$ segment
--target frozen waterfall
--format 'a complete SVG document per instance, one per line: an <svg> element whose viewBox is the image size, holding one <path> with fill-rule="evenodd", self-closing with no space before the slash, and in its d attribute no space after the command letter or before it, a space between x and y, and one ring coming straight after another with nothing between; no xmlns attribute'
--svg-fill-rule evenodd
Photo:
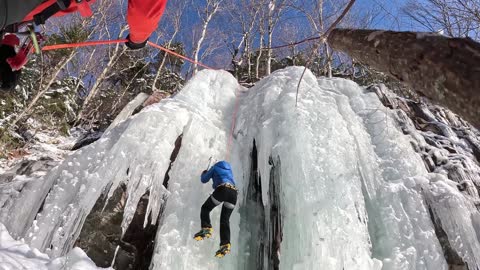
<svg viewBox="0 0 480 270"><path fill-rule="evenodd" d="M48 174L27 182L19 177L0 187L0 220L15 239L24 238L25 242L54 258L66 255L74 246L86 218L102 194L111 196L120 185L125 185L127 193L121 228L126 231L144 194L149 194L145 223L158 223L151 266L153 270L210 269L348 269L383 270L405 269L430 270L449 269L438 233L446 234L451 249L468 265L468 269L480 269L480 214L473 203L458 191L455 183L442 174L428 173L420 156L412 148L411 139L396 126L392 112L382 105L375 93L369 93L350 80L318 78L308 71L304 76L296 105L296 89L303 68L291 67L274 73L246 90L226 71L201 71L193 78L180 93L147 108L111 130L95 143L75 152ZM194 241L193 234L200 229L199 208L212 191L210 184L202 185L199 179L200 172L206 168L210 156L219 161L225 158L236 98L239 103L230 158L239 191L239 200L230 220L232 235L232 253L220 260L213 257L219 243L218 227L220 207L211 213L215 237L199 242Z"/></svg>

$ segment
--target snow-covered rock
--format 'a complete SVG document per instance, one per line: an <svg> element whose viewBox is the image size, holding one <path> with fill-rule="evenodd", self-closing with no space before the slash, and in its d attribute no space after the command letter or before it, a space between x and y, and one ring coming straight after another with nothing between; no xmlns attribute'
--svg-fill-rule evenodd
<svg viewBox="0 0 480 270"><path fill-rule="evenodd" d="M66 256L54 259L50 259L49 256L35 249L30 247L24 242L15 240L10 236L4 225L0 222L0 270L16 270L20 269L33 270L62 270L66 269L73 270L93 270L108 269L106 268L97 268L94 262L90 260L86 254L81 249L77 248L72 249Z"/></svg>

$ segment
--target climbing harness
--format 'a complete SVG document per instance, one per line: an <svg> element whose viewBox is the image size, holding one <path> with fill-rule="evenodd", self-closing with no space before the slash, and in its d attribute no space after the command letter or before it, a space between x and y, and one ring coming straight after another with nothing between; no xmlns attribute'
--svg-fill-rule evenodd
<svg viewBox="0 0 480 270"><path fill-rule="evenodd" d="M218 187L222 187L222 186L233 190L237 191L237 188L233 185L227 183L223 183L219 185L218 184L217 189Z"/></svg>

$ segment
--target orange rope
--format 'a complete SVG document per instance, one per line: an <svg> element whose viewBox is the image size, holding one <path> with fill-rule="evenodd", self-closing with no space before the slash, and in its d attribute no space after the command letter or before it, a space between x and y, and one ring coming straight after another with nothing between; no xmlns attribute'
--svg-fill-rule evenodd
<svg viewBox="0 0 480 270"><path fill-rule="evenodd" d="M192 63L196 64L205 68L215 70L215 69L199 62L195 61L192 59L186 57L171 50L165 48L149 41L146 43L149 44L151 46L161 50L178 57L188 61Z"/></svg>
<svg viewBox="0 0 480 270"><path fill-rule="evenodd" d="M53 50L62 49L73 48L84 47L100 45L115 44L116 44L128 41L125 39L119 39L115 40L108 40L88 41L79 43L61 44L50 45L42 47L42 51L46 51Z"/></svg>
<svg viewBox="0 0 480 270"><path fill-rule="evenodd" d="M62 49L74 48L101 45L115 44L127 42L127 39L117 39L115 40L106 40L88 41L79 43L59 44L44 46L41 51L46 51ZM173 51L165 48L152 42L148 41L147 44L153 47L161 50L185 60L192 63L208 69L215 69L199 62L184 56Z"/></svg>

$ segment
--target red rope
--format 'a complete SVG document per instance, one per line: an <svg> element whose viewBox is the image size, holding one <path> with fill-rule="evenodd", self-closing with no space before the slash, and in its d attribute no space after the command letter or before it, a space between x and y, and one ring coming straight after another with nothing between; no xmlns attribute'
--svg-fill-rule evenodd
<svg viewBox="0 0 480 270"><path fill-rule="evenodd" d="M213 68L199 62L195 61L192 59L186 57L171 50L165 48L149 41L146 43L149 44L151 46L161 50L178 57L190 62L198 65L208 69L217 70Z"/></svg>
<svg viewBox="0 0 480 270"><path fill-rule="evenodd" d="M50 45L42 47L42 51L46 51L62 49L75 48L92 46L101 45L115 44L127 42L127 39L118 39L114 40L105 40L89 41L77 43L61 44ZM148 41L147 44L151 46L183 59L187 61L205 68L210 69L215 69L199 62L184 56L173 51L165 48L152 42Z"/></svg>
<svg viewBox="0 0 480 270"><path fill-rule="evenodd" d="M115 44L116 44L128 41L125 39L119 39L115 40L108 40L88 41L79 43L61 44L50 45L42 47L42 51L46 51L53 50L62 49L73 48L84 47L100 45Z"/></svg>

